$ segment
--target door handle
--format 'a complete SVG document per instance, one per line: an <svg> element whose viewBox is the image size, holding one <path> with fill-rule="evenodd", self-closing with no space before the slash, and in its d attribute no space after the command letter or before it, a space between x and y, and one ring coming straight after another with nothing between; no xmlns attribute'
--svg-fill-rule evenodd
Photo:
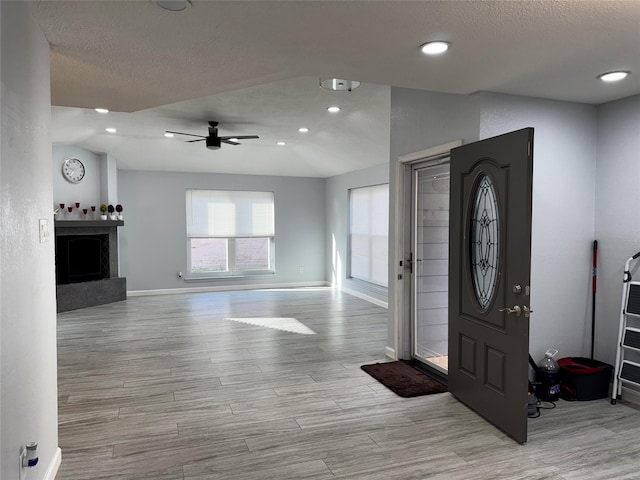
<svg viewBox="0 0 640 480"><path fill-rule="evenodd" d="M499 309L500 312L504 312L506 311L508 315L514 314L518 317L521 315L522 311L521 307L515 304L513 308L508 308Z"/></svg>

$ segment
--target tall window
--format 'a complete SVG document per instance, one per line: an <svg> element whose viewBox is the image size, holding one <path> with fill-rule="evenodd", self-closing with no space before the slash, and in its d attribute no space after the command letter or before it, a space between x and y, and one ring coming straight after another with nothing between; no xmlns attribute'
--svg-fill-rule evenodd
<svg viewBox="0 0 640 480"><path fill-rule="evenodd" d="M189 273L194 276L245 275L263 273L272 273L274 269L274 192L229 191L188 189L186 195L188 257Z"/></svg>
<svg viewBox="0 0 640 480"><path fill-rule="evenodd" d="M386 287L388 283L388 243L389 191L388 184L351 189L349 193L350 210L349 225L349 271L350 277L381 285Z"/></svg>

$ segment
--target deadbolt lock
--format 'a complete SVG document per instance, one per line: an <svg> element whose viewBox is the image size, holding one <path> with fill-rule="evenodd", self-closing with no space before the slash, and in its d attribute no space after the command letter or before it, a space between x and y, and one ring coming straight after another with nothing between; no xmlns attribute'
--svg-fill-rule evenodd
<svg viewBox="0 0 640 480"><path fill-rule="evenodd" d="M513 287L513 293L518 294L522 293L522 286L519 284L515 284Z"/></svg>

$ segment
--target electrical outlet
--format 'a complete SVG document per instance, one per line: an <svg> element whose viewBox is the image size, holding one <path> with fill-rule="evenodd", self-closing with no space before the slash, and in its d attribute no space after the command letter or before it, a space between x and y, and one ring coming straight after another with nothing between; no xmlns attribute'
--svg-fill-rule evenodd
<svg viewBox="0 0 640 480"><path fill-rule="evenodd" d="M299 266L299 272L300 274L304 273L304 266Z"/></svg>

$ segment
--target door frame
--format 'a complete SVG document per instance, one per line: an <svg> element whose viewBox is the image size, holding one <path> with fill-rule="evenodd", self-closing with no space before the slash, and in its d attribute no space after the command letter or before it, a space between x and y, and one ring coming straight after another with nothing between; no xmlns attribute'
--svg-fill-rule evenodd
<svg viewBox="0 0 640 480"><path fill-rule="evenodd" d="M395 204L393 209L394 221L394 231L390 232L395 237L395 248L390 257L390 281L395 283L395 293L393 304L388 306L392 309L392 325L393 338L392 344L386 348L386 356L395 359L411 359L411 321L412 307L411 303L412 281L411 275L406 275L405 260L412 248L411 241L411 212L412 208L411 189L412 176L411 172L413 164L422 163L429 165L439 165L449 158L451 150L463 144L463 140L456 140L451 142L397 157L395 168L394 197Z"/></svg>

